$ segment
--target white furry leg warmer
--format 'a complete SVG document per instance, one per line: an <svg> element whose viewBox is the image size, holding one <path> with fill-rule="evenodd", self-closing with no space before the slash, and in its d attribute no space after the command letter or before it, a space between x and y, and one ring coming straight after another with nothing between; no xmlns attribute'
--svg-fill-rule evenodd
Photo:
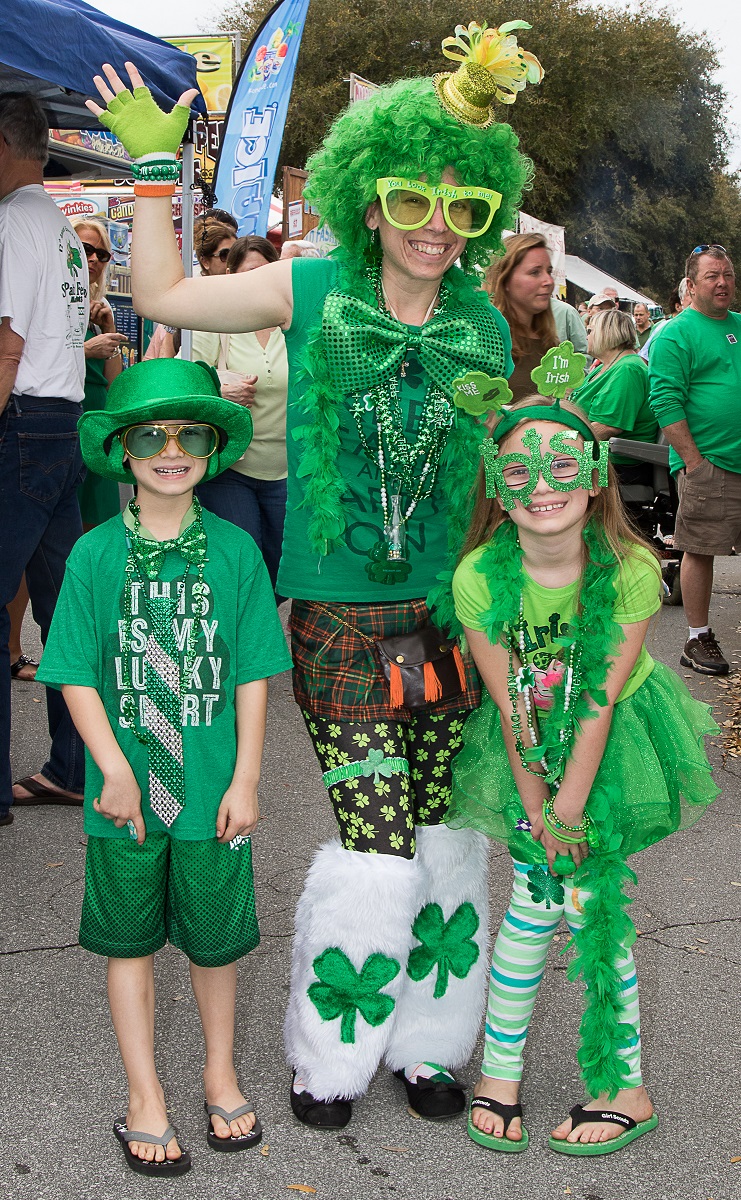
<svg viewBox="0 0 741 1200"><path fill-rule="evenodd" d="M406 965L413 942L412 924L419 907L421 873L417 860L348 851L334 840L316 852L296 911L290 996L284 1031L287 1060L297 1071L309 1092L317 1099L351 1098L364 1094L384 1054L396 1016L399 995L406 983Z"/></svg>
<svg viewBox="0 0 741 1200"><path fill-rule="evenodd" d="M422 872L422 885L414 921L413 947L405 972L405 980L385 1058L392 1071L422 1061L429 1061L454 1070L469 1060L479 1031L485 1001L488 972L488 841L482 834L470 829L454 830L441 826L417 827L417 856Z"/></svg>

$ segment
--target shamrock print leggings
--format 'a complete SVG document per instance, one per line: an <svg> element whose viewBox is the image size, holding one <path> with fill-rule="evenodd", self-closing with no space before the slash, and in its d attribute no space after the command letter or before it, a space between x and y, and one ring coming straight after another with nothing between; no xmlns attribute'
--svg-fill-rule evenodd
<svg viewBox="0 0 741 1200"><path fill-rule="evenodd" d="M443 823L451 796L451 762L461 745L461 733L468 710L438 715L424 713L405 722L386 720L359 722L335 722L302 710L322 770L338 823L342 845L348 850L395 855L410 859L415 855L415 825L435 825Z"/></svg>
<svg viewBox="0 0 741 1200"><path fill-rule="evenodd" d="M581 927L585 894L574 886L573 876L557 879L544 866L526 864L513 860L514 882L510 904L497 937L492 957L482 1073L488 1077L519 1081L523 1071L523 1052L529 1024L550 945L563 916L572 935ZM621 1022L633 1027L638 1035L616 1053L630 1068L623 1085L628 1088L641 1086L640 1020L636 971L631 949L625 947L616 964L623 981Z"/></svg>

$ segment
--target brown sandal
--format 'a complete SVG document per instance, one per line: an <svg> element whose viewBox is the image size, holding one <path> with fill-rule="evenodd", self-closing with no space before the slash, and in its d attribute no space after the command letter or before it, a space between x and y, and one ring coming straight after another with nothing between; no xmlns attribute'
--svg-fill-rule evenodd
<svg viewBox="0 0 741 1200"><path fill-rule="evenodd" d="M67 795L51 787L41 784L31 776L14 781L14 786L18 786L23 788L30 794L26 797L18 798L14 797L13 802L14 807L23 806L36 806L44 804L81 807L83 803L83 796Z"/></svg>

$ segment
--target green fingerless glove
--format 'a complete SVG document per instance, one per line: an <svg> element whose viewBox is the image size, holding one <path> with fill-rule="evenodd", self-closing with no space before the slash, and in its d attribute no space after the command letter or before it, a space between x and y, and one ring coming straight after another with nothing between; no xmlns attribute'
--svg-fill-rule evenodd
<svg viewBox="0 0 741 1200"><path fill-rule="evenodd" d="M112 99L99 119L121 142L133 160L152 154L162 153L175 155L181 143L189 118L189 108L176 104L169 114L162 111L155 101L148 87L138 87L132 92L126 89Z"/></svg>

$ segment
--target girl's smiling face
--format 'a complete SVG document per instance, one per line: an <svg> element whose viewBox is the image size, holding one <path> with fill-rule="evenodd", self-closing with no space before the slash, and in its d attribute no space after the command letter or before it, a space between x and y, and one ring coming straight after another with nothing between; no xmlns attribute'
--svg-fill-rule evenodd
<svg viewBox="0 0 741 1200"><path fill-rule="evenodd" d="M540 420L528 421L525 416L521 425L506 436L500 448L501 454L522 456L520 461L512 460L504 470L505 480L514 497L522 487L526 503L518 499L509 515L519 528L543 535L559 534L573 528L582 529L586 521L590 497L597 495L597 489L580 487L567 491L554 488L540 473L532 488L524 491L525 485L532 484L532 455L522 439L528 430L533 430L540 435L543 455L550 453L550 440L556 432L573 433L567 427L555 422ZM572 478L578 474L577 462L567 454L556 454L551 461L551 470L555 473L563 472L566 480L573 466ZM579 435L574 444L576 449L583 450L583 439ZM497 501L503 511L507 511L501 497L497 496Z"/></svg>

